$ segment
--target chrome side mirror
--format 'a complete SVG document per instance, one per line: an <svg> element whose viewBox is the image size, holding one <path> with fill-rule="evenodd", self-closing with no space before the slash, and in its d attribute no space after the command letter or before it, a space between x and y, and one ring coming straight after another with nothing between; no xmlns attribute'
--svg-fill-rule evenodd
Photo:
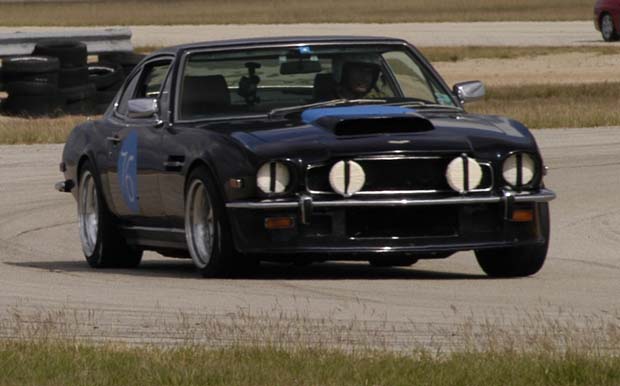
<svg viewBox="0 0 620 386"><path fill-rule="evenodd" d="M483 83L479 81L469 81L467 82L458 83L453 86L453 92L459 99L462 103L466 103L471 102L482 99L485 95L486 91Z"/></svg>
<svg viewBox="0 0 620 386"><path fill-rule="evenodd" d="M155 117L159 111L158 103L156 99L148 98L139 98L137 99L132 99L128 101L128 116L131 118L148 118Z"/></svg>

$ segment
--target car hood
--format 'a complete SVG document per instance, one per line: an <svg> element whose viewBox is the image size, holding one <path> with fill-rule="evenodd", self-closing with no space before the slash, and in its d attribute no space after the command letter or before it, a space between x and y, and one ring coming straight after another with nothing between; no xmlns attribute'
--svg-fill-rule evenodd
<svg viewBox="0 0 620 386"><path fill-rule="evenodd" d="M463 112L422 109L418 110L392 106L371 106L362 106L313 109L307 110L303 113L298 124L281 127L262 126L261 128L233 132L232 136L245 147L254 152L270 156L302 154L312 154L318 157L353 154L415 152L463 152L481 154L487 152L496 152L503 147L509 151L516 150L532 150L536 148L535 141L527 128L518 122L503 117L468 114Z"/></svg>

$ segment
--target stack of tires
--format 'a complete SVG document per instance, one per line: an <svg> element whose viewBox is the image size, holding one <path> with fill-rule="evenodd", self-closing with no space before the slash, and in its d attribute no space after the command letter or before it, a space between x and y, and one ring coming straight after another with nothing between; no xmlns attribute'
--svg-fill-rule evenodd
<svg viewBox="0 0 620 386"><path fill-rule="evenodd" d="M37 116L58 114L63 105L63 100L59 93L59 72L60 64L57 58L42 56L30 56L3 59L3 80L8 97L3 106L4 112L13 115L22 115Z"/></svg>
<svg viewBox="0 0 620 386"><path fill-rule="evenodd" d="M130 52L117 52L100 55L98 63L87 63L88 55L86 45L78 41L64 40L50 40L37 43L31 56L17 57L3 60L0 70L0 92L3 84L8 96L2 107L3 112L10 115L33 116L53 116L61 114L101 114L105 111L122 85L125 77L144 56Z"/></svg>
<svg viewBox="0 0 620 386"><path fill-rule="evenodd" d="M121 67L125 76L128 76L136 65L146 56L132 52L110 52L108 53L104 53L99 55L99 62L110 63Z"/></svg>
<svg viewBox="0 0 620 386"><path fill-rule="evenodd" d="M89 64L88 68L89 76L89 81L94 85L96 90L94 112L100 114L104 113L122 85L124 80L124 72L121 66L117 64L101 62Z"/></svg>
<svg viewBox="0 0 620 386"><path fill-rule="evenodd" d="M64 102L62 111L69 114L90 114L94 109L94 99L96 92L95 86L89 82L89 75L87 63L87 48L85 44L78 41L60 40L51 40L37 43L33 52L34 56L44 56L57 58L60 64L58 80L59 92ZM9 89L9 99L11 94Z"/></svg>

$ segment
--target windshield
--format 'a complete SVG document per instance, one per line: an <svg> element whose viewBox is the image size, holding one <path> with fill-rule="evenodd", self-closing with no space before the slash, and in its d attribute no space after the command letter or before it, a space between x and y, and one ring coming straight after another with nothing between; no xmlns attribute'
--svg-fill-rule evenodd
<svg viewBox="0 0 620 386"><path fill-rule="evenodd" d="M414 100L436 105L455 106L452 98L436 78L405 47L390 45L356 45L352 46L334 45L302 45L293 47L261 49L250 49L242 51L214 52L190 54L185 62L180 87L179 118L184 120L264 114L289 107L335 100L373 100L386 102Z"/></svg>

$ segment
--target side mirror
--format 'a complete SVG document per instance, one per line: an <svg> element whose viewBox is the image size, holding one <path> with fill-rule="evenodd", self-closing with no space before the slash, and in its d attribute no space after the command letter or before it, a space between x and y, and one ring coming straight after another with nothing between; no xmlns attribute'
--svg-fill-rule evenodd
<svg viewBox="0 0 620 386"><path fill-rule="evenodd" d="M453 92L459 99L462 103L466 103L471 102L482 99L485 95L486 91L483 83L479 81L469 81L467 82L458 83L453 86Z"/></svg>
<svg viewBox="0 0 620 386"><path fill-rule="evenodd" d="M156 99L148 98L139 98L137 99L132 99L128 101L128 116L131 118L148 118L155 117L159 111L158 103Z"/></svg>

